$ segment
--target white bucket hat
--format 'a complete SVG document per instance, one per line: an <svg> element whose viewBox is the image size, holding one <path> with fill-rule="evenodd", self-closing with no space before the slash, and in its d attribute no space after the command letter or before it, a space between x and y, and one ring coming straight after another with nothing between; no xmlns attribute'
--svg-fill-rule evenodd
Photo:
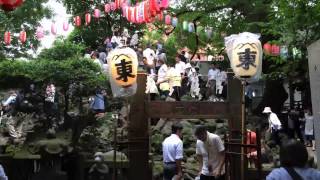
<svg viewBox="0 0 320 180"><path fill-rule="evenodd" d="M272 112L270 107L265 107L262 113L271 113Z"/></svg>

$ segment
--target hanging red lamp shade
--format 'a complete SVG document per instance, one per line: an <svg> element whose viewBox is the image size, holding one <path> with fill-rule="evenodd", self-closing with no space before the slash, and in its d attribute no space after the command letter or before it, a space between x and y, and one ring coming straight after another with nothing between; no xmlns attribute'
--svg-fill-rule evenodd
<svg viewBox="0 0 320 180"><path fill-rule="evenodd" d="M51 28L51 33L54 35L58 34L57 33L57 29L55 23L52 23Z"/></svg>
<svg viewBox="0 0 320 180"><path fill-rule="evenodd" d="M127 6L122 6L122 16L125 17L126 17L127 10Z"/></svg>
<svg viewBox="0 0 320 180"><path fill-rule="evenodd" d="M139 3L141 4L138 4L137 9L137 19L136 17L137 22L141 24L141 23L145 22L144 21L143 17L144 19L144 13L143 15L144 11L144 8L143 3Z"/></svg>
<svg viewBox="0 0 320 180"><path fill-rule="evenodd" d="M162 0L161 3L161 8L166 9L169 7L169 0Z"/></svg>
<svg viewBox="0 0 320 180"><path fill-rule="evenodd" d="M90 24L91 20L91 14L90 13L86 13L85 16L85 24L88 25Z"/></svg>
<svg viewBox="0 0 320 180"><path fill-rule="evenodd" d="M161 20L162 22L164 17L163 16L163 12L160 12L157 16L157 20L161 22Z"/></svg>
<svg viewBox="0 0 320 180"><path fill-rule="evenodd" d="M0 0L0 2L1 8L5 11L12 11L18 7L21 6L24 1L22 0Z"/></svg>
<svg viewBox="0 0 320 180"><path fill-rule="evenodd" d="M171 21L172 21L172 25L173 27L177 27L178 23L178 18L177 17L173 17Z"/></svg>
<svg viewBox="0 0 320 180"><path fill-rule="evenodd" d="M144 1L143 4L143 12L144 10L143 15L144 17L143 18L144 22L148 23L152 22L150 21L151 17L150 4L150 2L148 1Z"/></svg>
<svg viewBox="0 0 320 180"><path fill-rule="evenodd" d="M69 27L69 23L68 22L64 22L63 25L63 29L64 31L68 31Z"/></svg>
<svg viewBox="0 0 320 180"><path fill-rule="evenodd" d="M272 54L272 55L277 56L281 55L280 54L280 46L274 44L274 45L271 46Z"/></svg>
<svg viewBox="0 0 320 180"><path fill-rule="evenodd" d="M94 16L96 19L100 18L101 14L101 11L98 9L94 9Z"/></svg>
<svg viewBox="0 0 320 180"><path fill-rule="evenodd" d="M80 16L76 16L74 19L74 23L76 27L80 27L81 25L81 17Z"/></svg>
<svg viewBox="0 0 320 180"><path fill-rule="evenodd" d="M133 7L133 18L132 19L134 23L137 23L137 13L138 15L137 11L137 7L135 7L137 6Z"/></svg>
<svg viewBox="0 0 320 180"><path fill-rule="evenodd" d="M150 11L152 16L155 17L157 14L157 4L156 0L149 0L150 6Z"/></svg>
<svg viewBox="0 0 320 180"><path fill-rule="evenodd" d="M22 30L19 35L19 39L21 43L25 43L27 39L27 36L26 31Z"/></svg>
<svg viewBox="0 0 320 180"><path fill-rule="evenodd" d="M10 45L11 43L11 33L8 31L6 31L4 35L4 41L6 45Z"/></svg>
<svg viewBox="0 0 320 180"><path fill-rule="evenodd" d="M115 11L116 10L116 6L114 2L112 2L111 1L110 6L111 11Z"/></svg>
<svg viewBox="0 0 320 180"><path fill-rule="evenodd" d="M38 27L36 31L36 36L38 40L42 39L44 36L44 32L43 27Z"/></svg>
<svg viewBox="0 0 320 180"><path fill-rule="evenodd" d="M130 23L131 22L132 10L131 6L130 8L129 6L127 9L127 19Z"/></svg>
<svg viewBox="0 0 320 180"><path fill-rule="evenodd" d="M268 43L265 43L263 46L264 53L268 55L270 55L272 52L272 45Z"/></svg>
<svg viewBox="0 0 320 180"><path fill-rule="evenodd" d="M104 9L105 13L109 13L111 10L111 5L109 4L105 4Z"/></svg>
<svg viewBox="0 0 320 180"><path fill-rule="evenodd" d="M123 3L123 0L115 0L115 9L120 9Z"/></svg>
<svg viewBox="0 0 320 180"><path fill-rule="evenodd" d="M165 18L165 24L167 25L171 25L171 16L170 15L166 15Z"/></svg>

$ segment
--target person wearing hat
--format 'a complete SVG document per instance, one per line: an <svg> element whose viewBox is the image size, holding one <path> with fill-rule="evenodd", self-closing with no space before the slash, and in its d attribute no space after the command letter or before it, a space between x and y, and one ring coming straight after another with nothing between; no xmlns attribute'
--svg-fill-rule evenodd
<svg viewBox="0 0 320 180"><path fill-rule="evenodd" d="M278 117L275 113L272 112L270 107L265 107L263 111L263 113L268 115L268 119L269 125L268 132L271 132L271 136L273 140L274 140L276 144L280 145L279 130L280 132L281 128L282 125Z"/></svg>

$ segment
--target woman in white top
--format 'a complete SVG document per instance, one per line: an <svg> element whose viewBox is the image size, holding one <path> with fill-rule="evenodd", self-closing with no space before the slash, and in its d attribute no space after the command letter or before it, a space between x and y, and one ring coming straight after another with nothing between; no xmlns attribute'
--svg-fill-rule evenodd
<svg viewBox="0 0 320 180"><path fill-rule="evenodd" d="M307 142L306 146L312 146L314 150L314 141L313 143L314 137L314 118L310 109L306 109L305 112L304 116L305 120L305 135Z"/></svg>

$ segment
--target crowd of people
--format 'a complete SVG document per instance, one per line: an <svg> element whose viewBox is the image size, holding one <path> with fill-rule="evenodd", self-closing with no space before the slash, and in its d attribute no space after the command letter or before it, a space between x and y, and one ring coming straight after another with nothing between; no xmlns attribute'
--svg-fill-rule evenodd
<svg viewBox="0 0 320 180"><path fill-rule="evenodd" d="M225 148L222 139L216 134L208 132L205 126L199 125L195 127L194 134L196 138L196 144L195 151L199 165L198 175L196 179L201 180L223 180L229 174L225 174ZM320 172L308 166L308 152L306 147L302 142L295 139L290 139L280 143L280 167L272 170L266 178L268 180L279 180L283 179L290 180L304 180L302 179L315 180L320 179ZM179 123L172 124L172 134L162 142L163 162L163 180L171 180L173 179L178 180L183 179L183 167L182 163L184 158L183 155L183 126ZM265 108L264 113L268 113L268 118L270 125L268 131L275 133L281 129L281 125L277 119L277 115L272 112L270 108ZM250 151L249 149L248 156L256 156L256 150ZM262 142L262 153L266 152L267 145Z"/></svg>
<svg viewBox="0 0 320 180"><path fill-rule="evenodd" d="M191 96L193 99L215 101L224 101L226 97L227 83L227 75L224 69L223 69L218 65L213 62L207 74L201 74L200 75L198 61L192 61L189 54L183 50L178 51L172 59L168 58L164 46L159 41L155 44L147 44L144 50L139 40L139 32L135 32L134 36L130 37L125 32L121 34L116 33L110 38L106 38L105 43L95 51L92 51L89 47L83 57L92 59L96 63L102 68L102 70L108 74L108 66L107 57L110 51L116 48L128 46L132 48L136 51L139 63L139 67L145 69L148 75L146 94L150 94L152 100L157 99L180 101L182 96L187 95Z"/></svg>
<svg viewBox="0 0 320 180"><path fill-rule="evenodd" d="M271 136L276 145L282 144L280 134L284 134L289 139L299 139L301 143L308 147L312 147L313 152L315 150L314 133L314 118L312 114L312 111L309 107L302 111L297 108L297 107L289 109L285 115L288 117L281 117L284 119L279 119L277 115L273 112L270 107L266 107L263 111L264 114L267 114L268 118L269 128L266 130L271 133Z"/></svg>

